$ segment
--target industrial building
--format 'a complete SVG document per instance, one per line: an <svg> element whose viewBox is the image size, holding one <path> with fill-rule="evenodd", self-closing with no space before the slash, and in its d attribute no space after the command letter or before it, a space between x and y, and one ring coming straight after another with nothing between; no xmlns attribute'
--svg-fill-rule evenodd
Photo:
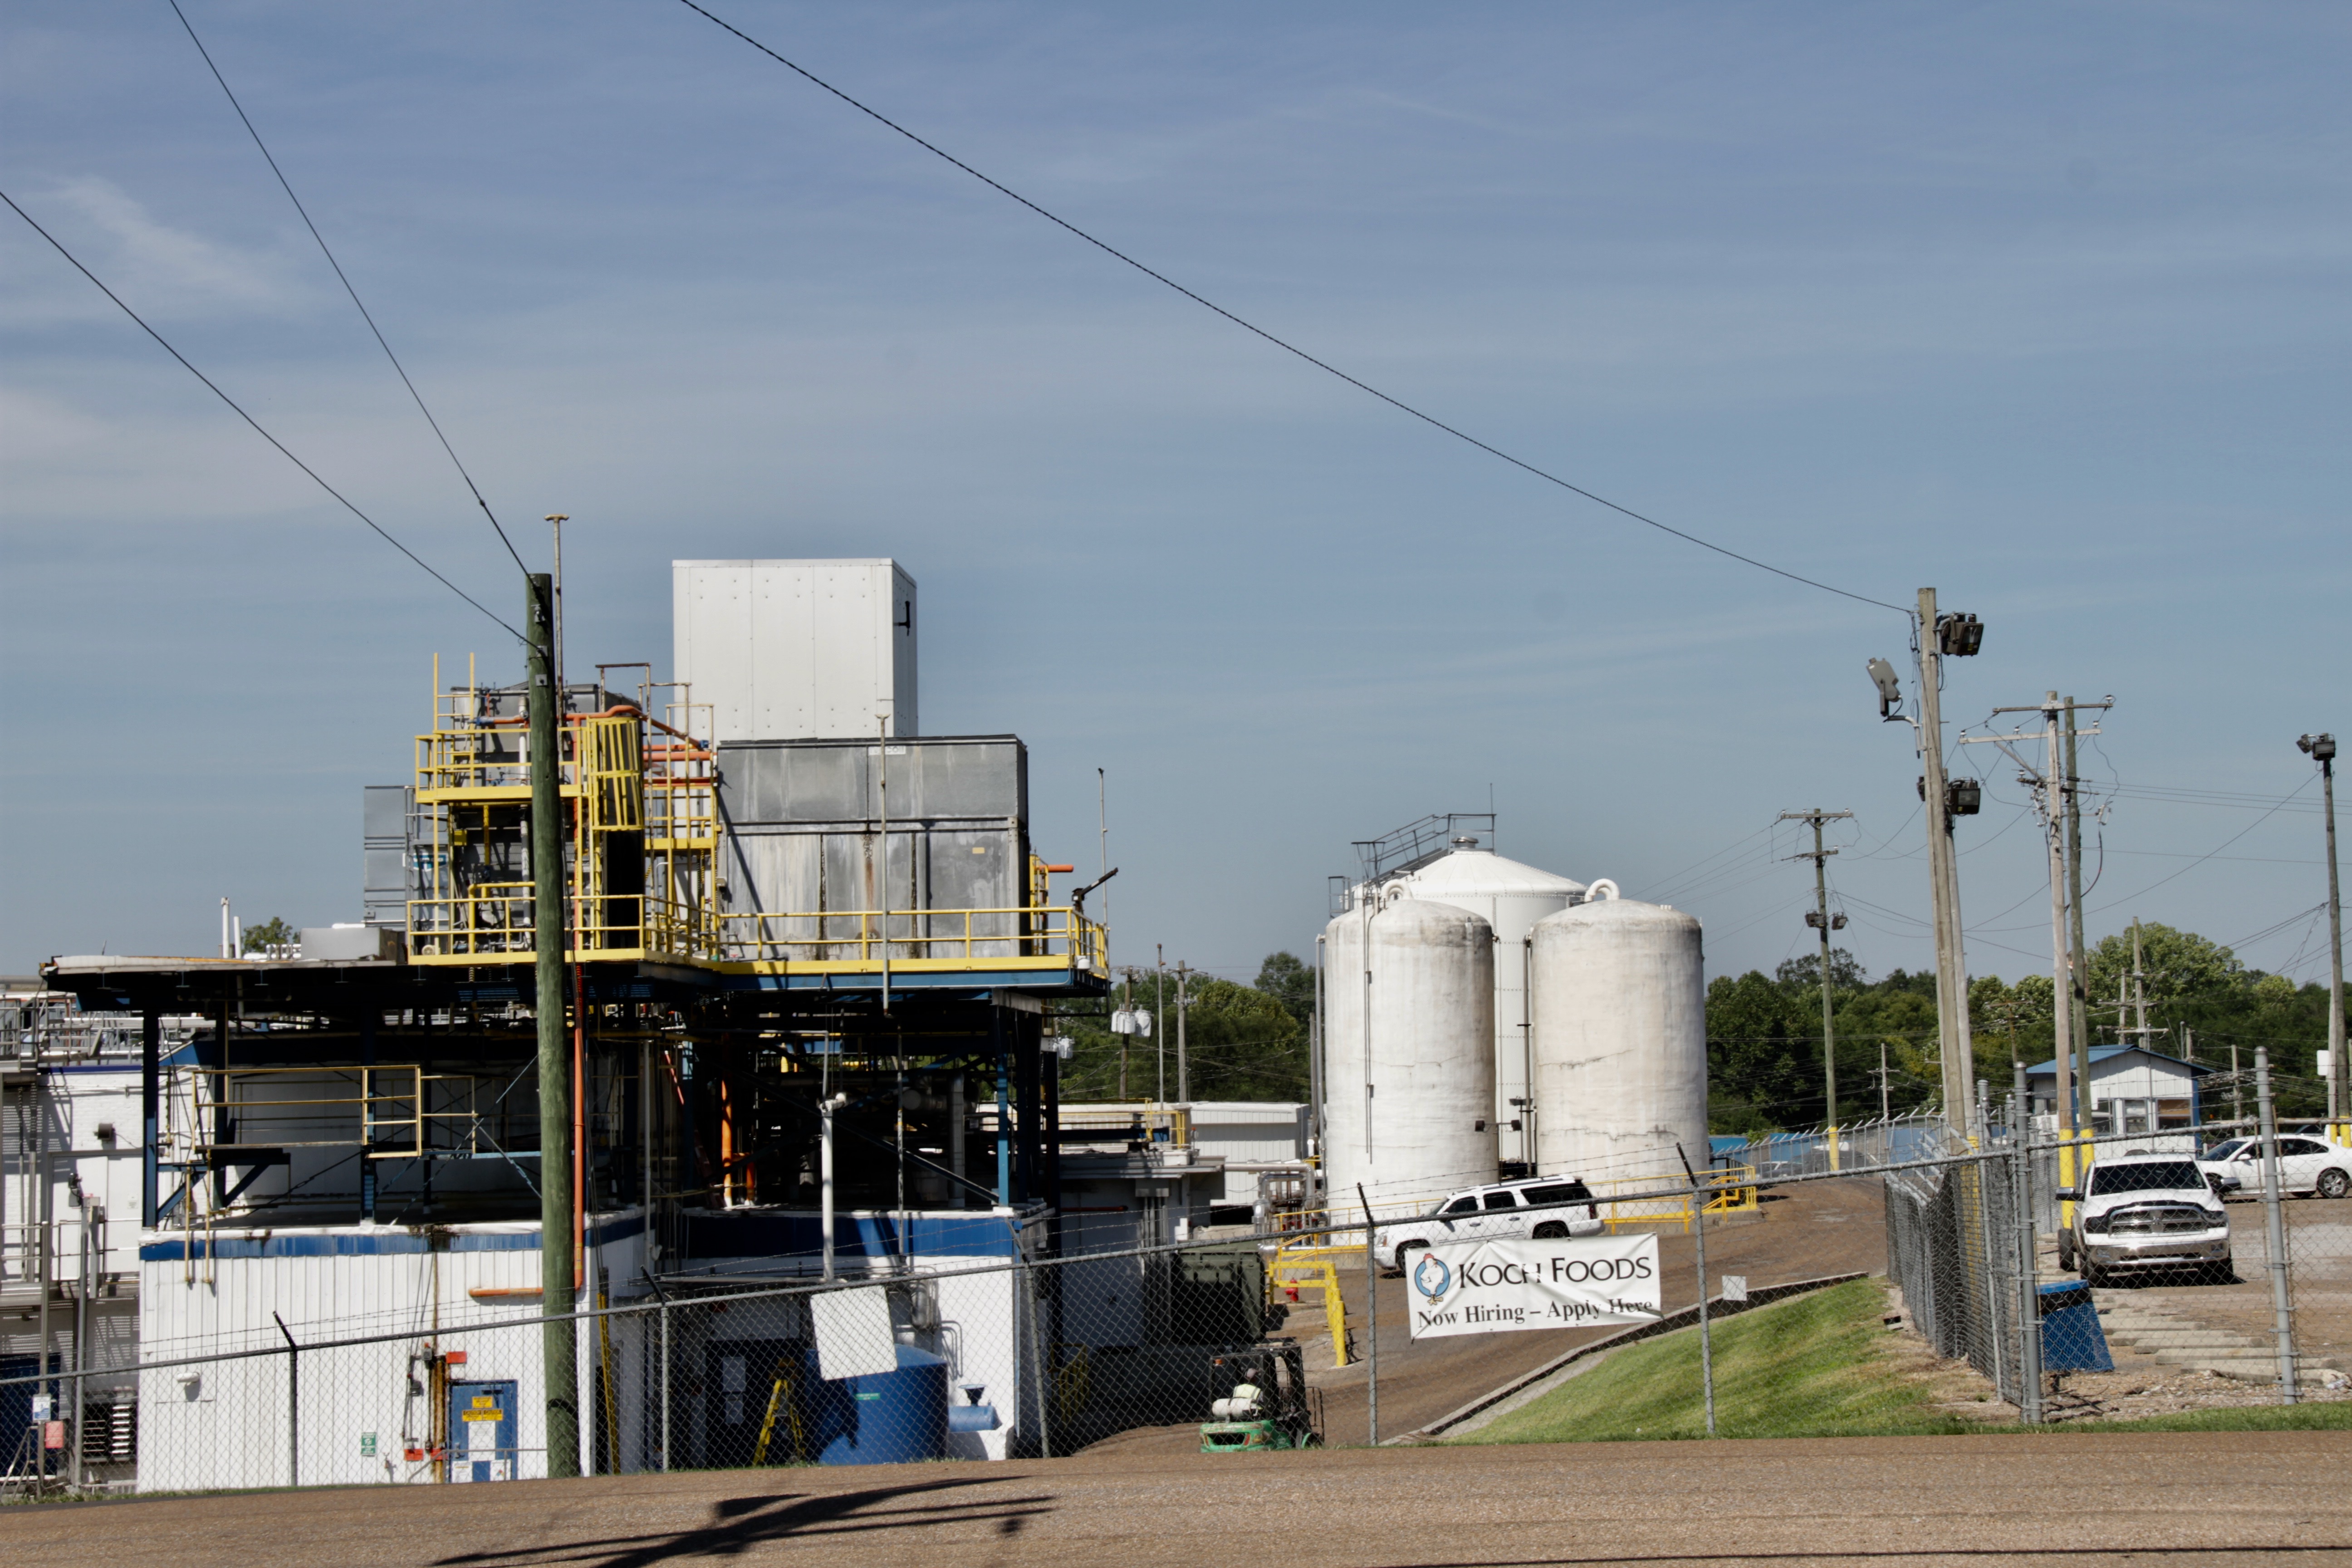
<svg viewBox="0 0 2352 1568"><path fill-rule="evenodd" d="M1015 1274L956 1269L1185 1237L1223 1199L1222 1160L1195 1152L1180 1107L1062 1125L1053 1012L1107 994L1108 935L1071 872L1033 846L1025 746L1016 736L919 732L914 578L891 561L675 563L673 673L613 665L560 684L576 1303L681 1298L836 1271L891 1279L900 1342L945 1364L950 1382L994 1389L995 1427L950 1433L945 1452L995 1458L1027 1449L1024 1416L1066 1347L1154 1354L1177 1330L1136 1290L1055 1289L1038 1306L1045 1358L1023 1354L1009 1299ZM302 1482L496 1479L541 1473L540 1370L523 1334L478 1331L541 1314L540 1140L531 969L540 925L530 857L529 688L468 664L435 669L412 779L364 792L357 922L307 928L291 953L58 957L41 976L49 994L131 1022L84 1094L44 1059L9 1081L11 1114L43 1118L99 1209L86 1258L38 1272L43 1311L116 1310L152 1358L275 1346L278 1335L402 1331L336 1373L373 1405L298 1416L364 1426ZM583 1424L593 1469L749 1463L758 1410L727 1391L747 1363L808 1337L806 1319L701 1316L667 1411L655 1410L656 1351L627 1318L580 1338L579 1388L611 1417ZM247 1428L280 1408L242 1384L278 1374L257 1358L193 1376L152 1371L89 1394L135 1424L142 1490L282 1484L283 1444ZM9 1200L10 1237L31 1236L48 1189L37 1180ZM79 1364L89 1331L40 1335L58 1365ZM831 1248L818 1193L829 1124L835 1163ZM487 1399L504 1415L478 1432L457 1417ZM8 1253L12 1290L26 1279L21 1241Z"/></svg>

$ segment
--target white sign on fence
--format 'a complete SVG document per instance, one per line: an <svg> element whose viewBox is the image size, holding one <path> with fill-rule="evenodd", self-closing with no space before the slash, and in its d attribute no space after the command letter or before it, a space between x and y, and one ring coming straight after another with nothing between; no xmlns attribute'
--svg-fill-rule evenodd
<svg viewBox="0 0 2352 1568"><path fill-rule="evenodd" d="M1495 1239L1438 1245L1414 1254L1406 1274L1413 1338L1656 1321L1663 1314L1657 1237L1646 1235L1556 1240Z"/></svg>

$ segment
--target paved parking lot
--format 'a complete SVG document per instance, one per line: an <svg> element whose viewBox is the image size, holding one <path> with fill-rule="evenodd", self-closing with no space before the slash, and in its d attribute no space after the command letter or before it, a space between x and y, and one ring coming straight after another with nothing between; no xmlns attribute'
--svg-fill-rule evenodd
<svg viewBox="0 0 2352 1568"><path fill-rule="evenodd" d="M2338 1434L2075 1435L1318 1451L1247 1456L1098 1455L1059 1461L721 1473L459 1488L392 1488L0 1510L0 1548L11 1563L104 1562L257 1568L521 1568L531 1563L631 1568L672 1562L917 1563L928 1568L1095 1563L1361 1568L1535 1564L2352 1563L2352 1502L2340 1482L2352 1438Z"/></svg>

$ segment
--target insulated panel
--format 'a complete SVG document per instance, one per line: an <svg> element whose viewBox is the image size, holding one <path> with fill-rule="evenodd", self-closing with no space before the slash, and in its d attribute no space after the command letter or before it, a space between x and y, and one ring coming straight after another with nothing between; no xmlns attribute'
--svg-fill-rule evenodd
<svg viewBox="0 0 2352 1568"><path fill-rule="evenodd" d="M709 705L716 740L866 737L877 733L877 716L892 737L918 734L917 595L913 578L889 559L682 561L673 562L673 677L689 684L688 700Z"/></svg>

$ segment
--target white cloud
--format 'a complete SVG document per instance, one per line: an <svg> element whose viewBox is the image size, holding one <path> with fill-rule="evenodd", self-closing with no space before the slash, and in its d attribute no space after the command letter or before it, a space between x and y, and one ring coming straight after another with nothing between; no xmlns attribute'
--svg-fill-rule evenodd
<svg viewBox="0 0 2352 1568"><path fill-rule="evenodd" d="M159 219L145 205L103 176L83 175L58 182L41 200L26 204L35 217L131 308L150 318L289 313L310 305L317 291L296 279L294 260L283 244L261 249L221 242ZM7 313L13 325L49 324L113 314L115 309L52 256L55 265L36 271L20 265ZM44 252L48 247L28 235L26 241Z"/></svg>

